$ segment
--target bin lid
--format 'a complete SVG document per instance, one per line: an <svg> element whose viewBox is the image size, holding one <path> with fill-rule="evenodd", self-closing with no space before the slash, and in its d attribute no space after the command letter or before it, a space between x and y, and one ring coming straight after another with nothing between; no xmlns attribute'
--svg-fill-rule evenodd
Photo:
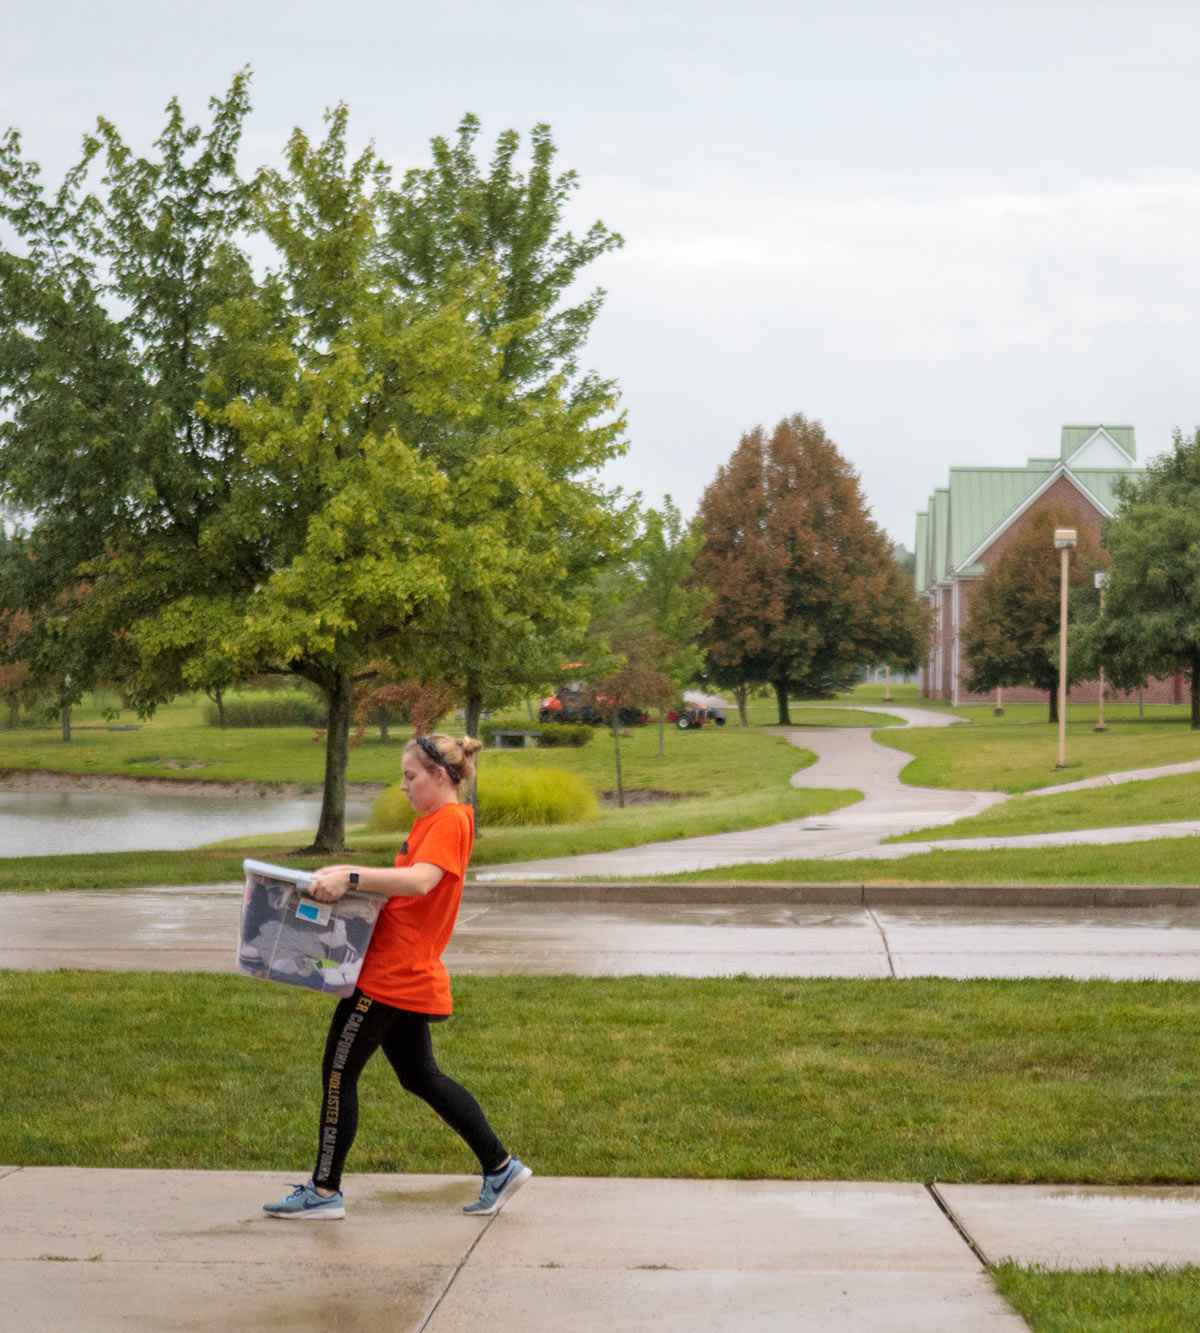
<svg viewBox="0 0 1200 1333"><path fill-rule="evenodd" d="M270 864L246 858L243 862L243 869L246 876L253 875L293 884L302 890L307 890L314 878L313 873Z"/></svg>

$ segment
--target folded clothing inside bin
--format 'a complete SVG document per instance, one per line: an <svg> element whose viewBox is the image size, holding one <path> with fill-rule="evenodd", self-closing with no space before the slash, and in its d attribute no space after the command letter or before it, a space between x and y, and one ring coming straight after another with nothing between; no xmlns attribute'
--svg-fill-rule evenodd
<svg viewBox="0 0 1200 1333"><path fill-rule="evenodd" d="M351 891L333 903L317 901L306 894L313 878L311 874L248 859L244 862L245 884L237 962L239 972L345 997L353 992L383 899L361 891Z"/></svg>

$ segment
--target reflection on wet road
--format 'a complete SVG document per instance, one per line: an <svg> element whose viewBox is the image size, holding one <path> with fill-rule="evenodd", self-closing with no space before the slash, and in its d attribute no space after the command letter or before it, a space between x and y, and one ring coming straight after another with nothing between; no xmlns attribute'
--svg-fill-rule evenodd
<svg viewBox="0 0 1200 1333"><path fill-rule="evenodd" d="M467 899L445 960L453 973L464 975L525 974L834 977L1006 977L1033 976L1200 979L1200 907L1079 909L1069 908L874 907L759 903L711 905L645 902L474 901ZM41 970L55 967L233 971L241 897L240 887L227 885L114 893L78 892L0 896L0 966Z"/></svg>

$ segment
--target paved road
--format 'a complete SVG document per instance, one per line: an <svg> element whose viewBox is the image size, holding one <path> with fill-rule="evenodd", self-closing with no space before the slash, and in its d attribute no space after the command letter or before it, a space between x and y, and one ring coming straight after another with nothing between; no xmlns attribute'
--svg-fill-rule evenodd
<svg viewBox="0 0 1200 1333"><path fill-rule="evenodd" d="M758 885L753 902L704 901L695 887L679 885L653 900L653 887L635 887L606 902L598 885L591 901L571 901L550 887L543 898L508 895L500 887L468 892L445 962L454 975L620 975L845 977L934 976L1200 979L1200 906L1092 907L919 905L804 902L802 896ZM0 895L0 967L41 970L63 967L121 970L190 970L232 972L239 929L241 886L227 885L126 892ZM693 891L699 901L678 900Z"/></svg>
<svg viewBox="0 0 1200 1333"><path fill-rule="evenodd" d="M925 1185L913 1183L534 1178L497 1217L465 1217L459 1208L477 1192L477 1181L462 1176L348 1175L345 1221L288 1223L263 1217L259 1206L285 1189L284 1177L253 1172L133 1171L0 1167L0 1282L22 1328L102 1333L133 1328L208 1330L282 1328L317 1331L572 1333L592 1328L625 1333L740 1333L747 1329L925 1333L1025 1329L991 1284L983 1262L1008 1257L1052 1267L1181 1264L1200 1257L1200 1192L1196 1189Z"/></svg>

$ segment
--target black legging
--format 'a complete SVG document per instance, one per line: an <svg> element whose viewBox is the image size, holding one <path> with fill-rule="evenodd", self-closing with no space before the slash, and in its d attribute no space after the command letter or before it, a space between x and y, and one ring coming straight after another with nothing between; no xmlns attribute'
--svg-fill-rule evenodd
<svg viewBox="0 0 1200 1333"><path fill-rule="evenodd" d="M472 1094L438 1069L433 1053L428 1017L374 1001L358 991L340 1001L334 1013L326 1045L322 1069L323 1091L315 1185L339 1190L345 1160L356 1134L358 1119L357 1079L368 1061L380 1046L404 1089L423 1099L474 1151L484 1172L498 1171L508 1155Z"/></svg>

